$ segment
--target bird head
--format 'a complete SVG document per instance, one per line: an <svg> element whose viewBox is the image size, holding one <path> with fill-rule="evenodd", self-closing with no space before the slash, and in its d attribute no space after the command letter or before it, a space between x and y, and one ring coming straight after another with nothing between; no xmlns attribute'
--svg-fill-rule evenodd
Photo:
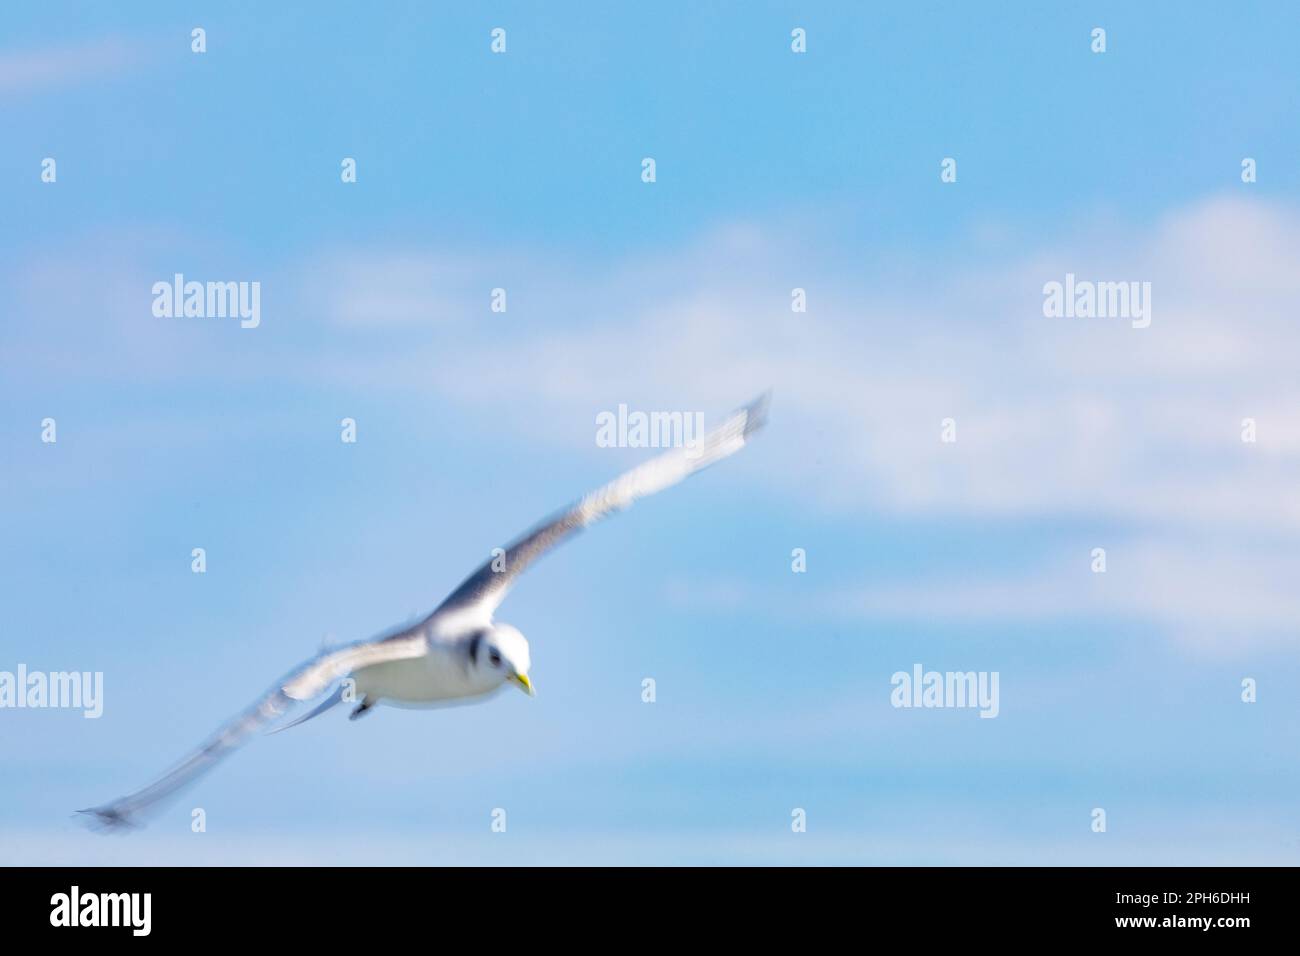
<svg viewBox="0 0 1300 956"><path fill-rule="evenodd" d="M518 629L508 624L498 623L488 629L483 640L477 650L475 662L478 668L488 673L499 676L500 681L513 683L531 696L535 694L528 674L531 664L528 642Z"/></svg>

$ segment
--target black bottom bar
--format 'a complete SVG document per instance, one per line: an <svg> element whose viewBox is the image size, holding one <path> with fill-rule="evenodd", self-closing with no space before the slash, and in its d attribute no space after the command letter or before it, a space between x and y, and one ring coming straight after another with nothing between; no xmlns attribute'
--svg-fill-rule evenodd
<svg viewBox="0 0 1300 956"><path fill-rule="evenodd" d="M50 941L76 932L82 942L155 939L173 942L246 943L261 936L300 944L374 942L377 934L427 933L431 943L484 934L492 945L535 945L538 939L615 939L679 932L736 942L766 942L770 933L807 933L806 939L842 937L876 941L909 926L919 947L942 939L1003 940L1100 936L1175 943L1205 938L1221 945L1286 932L1292 870L1255 868L727 869L498 870L494 869L28 869L1 870L0 923L9 942L41 935Z"/></svg>

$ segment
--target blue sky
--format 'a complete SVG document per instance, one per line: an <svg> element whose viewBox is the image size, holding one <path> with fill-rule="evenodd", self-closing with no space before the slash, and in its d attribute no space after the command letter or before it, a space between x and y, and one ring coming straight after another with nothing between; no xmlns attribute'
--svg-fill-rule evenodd
<svg viewBox="0 0 1300 956"><path fill-rule="evenodd" d="M719 4L606 9L594 4L381 5L376 8L48 4L0 20L0 410L0 590L7 612L0 667L104 672L105 713L0 709L0 860L11 862L373 862L1296 863L1296 643L1300 445L1294 304L1300 291L1300 133L1289 117L1300 92L1300 12L1280 2L1223 11L1191 4ZM771 385L772 425L744 454L590 531L529 572L499 614L530 637L538 693L427 713L384 709L353 725L336 714L249 747L129 838L87 834L69 814L146 782L323 641L360 639L431 608L500 542L646 455L594 444L594 416L617 407L702 411L712 421ZM1043 317L1042 286L1067 274L1153 283L1153 324ZM262 283L262 324L153 317L151 285L174 275ZM893 709L889 677L913 667L1000 672L1000 714ZM341 418L357 419L357 444L339 442ZM340 183L342 157L357 159L358 182ZM207 549L208 573L190 573L193 547ZM208 52L190 53L192 27L206 28ZM507 53L489 52L492 28L507 29ZM792 28L807 29L808 53L790 52ZM489 311L494 287L508 289L508 312ZM190 833L191 808L207 811L208 832ZM791 573L791 549L807 549L808 572ZM1240 701L1242 678L1258 681L1258 703ZM507 834L489 831L495 807L508 810ZM791 313L793 287L807 289L808 312ZM40 181L42 158L57 159L57 183ZM939 182L944 157L957 159L957 182ZM945 417L957 420L958 442L938 441ZM1091 832L1092 808L1106 808L1108 832ZM40 442L45 417L57 419L58 443ZM1239 440L1244 417L1258 421L1258 442ZM1094 547L1107 549L1106 574L1089 570ZM1242 158L1257 160L1258 182L1241 182ZM794 807L807 810L808 832L790 832ZM1089 50L1095 26L1107 29L1107 52Z"/></svg>

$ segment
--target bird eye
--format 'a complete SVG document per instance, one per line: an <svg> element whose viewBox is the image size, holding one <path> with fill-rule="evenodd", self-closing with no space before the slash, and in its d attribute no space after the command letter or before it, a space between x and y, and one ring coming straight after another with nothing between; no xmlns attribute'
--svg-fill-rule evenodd
<svg viewBox="0 0 1300 956"><path fill-rule="evenodd" d="M501 655L495 648L490 650L489 659L491 664L494 668L500 666L501 660Z"/></svg>

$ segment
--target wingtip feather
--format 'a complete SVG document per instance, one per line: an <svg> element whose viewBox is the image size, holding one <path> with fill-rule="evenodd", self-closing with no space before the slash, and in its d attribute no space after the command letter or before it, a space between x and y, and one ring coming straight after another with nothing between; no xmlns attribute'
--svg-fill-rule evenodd
<svg viewBox="0 0 1300 956"><path fill-rule="evenodd" d="M84 822L93 829L102 832L121 832L140 828L140 823L125 812L110 804L105 806L83 809L75 811L86 818Z"/></svg>
<svg viewBox="0 0 1300 956"><path fill-rule="evenodd" d="M747 437L754 432L760 429L766 424L773 390L768 389L747 405L744 410L746 416L743 435Z"/></svg>

